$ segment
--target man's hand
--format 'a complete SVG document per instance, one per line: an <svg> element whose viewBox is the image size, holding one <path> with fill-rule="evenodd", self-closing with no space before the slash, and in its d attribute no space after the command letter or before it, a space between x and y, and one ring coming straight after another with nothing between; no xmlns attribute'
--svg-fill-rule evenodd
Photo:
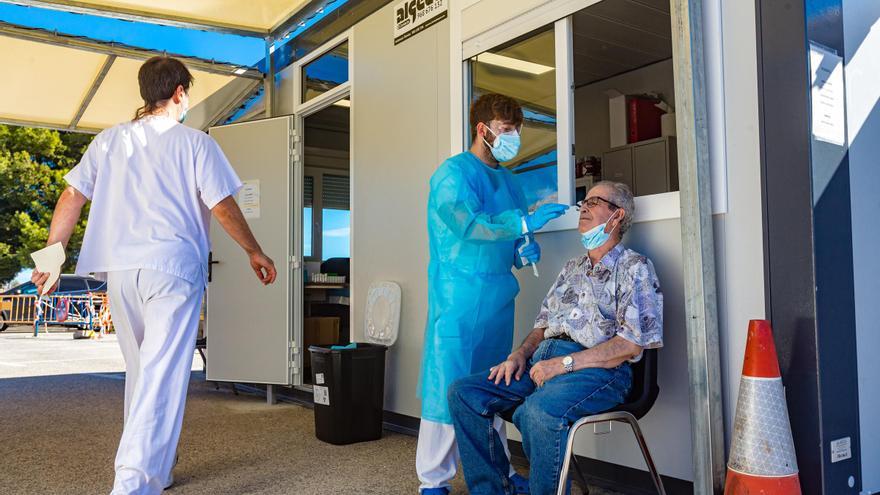
<svg viewBox="0 0 880 495"><path fill-rule="evenodd" d="M526 368L526 358L520 349L510 354L507 360L490 369L490 373L488 378L491 382L493 379L496 385L500 384L503 379L508 387L510 385L512 377L519 381L523 374Z"/></svg>
<svg viewBox="0 0 880 495"><path fill-rule="evenodd" d="M533 366L530 371L530 376L537 386L541 387L548 381L564 372L564 368L561 357L549 359L540 361Z"/></svg>
<svg viewBox="0 0 880 495"><path fill-rule="evenodd" d="M274 282L277 274L275 266L273 261L261 251L260 251L249 254L249 262L257 277L265 286Z"/></svg>
<svg viewBox="0 0 880 495"><path fill-rule="evenodd" d="M50 274L47 272L40 272L36 270L32 271L31 281L37 286L37 295L38 297L43 294L43 290L44 286L48 279ZM57 288L60 281L60 276L46 294L49 295L54 292Z"/></svg>

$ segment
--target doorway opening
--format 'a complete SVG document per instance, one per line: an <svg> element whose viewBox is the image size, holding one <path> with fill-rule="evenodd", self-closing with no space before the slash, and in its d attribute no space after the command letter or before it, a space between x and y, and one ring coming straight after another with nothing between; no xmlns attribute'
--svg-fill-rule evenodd
<svg viewBox="0 0 880 495"><path fill-rule="evenodd" d="M303 151L303 188L302 231L304 268L303 273L303 385L311 385L310 346L344 345L351 341L351 315L350 282L351 250L350 120L351 100L347 95L302 119Z"/></svg>

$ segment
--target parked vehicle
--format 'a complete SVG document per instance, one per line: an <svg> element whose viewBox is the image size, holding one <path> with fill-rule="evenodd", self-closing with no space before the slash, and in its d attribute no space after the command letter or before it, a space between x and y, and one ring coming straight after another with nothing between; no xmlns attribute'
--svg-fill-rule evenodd
<svg viewBox="0 0 880 495"><path fill-rule="evenodd" d="M63 274L60 278L58 289L52 294L59 295L79 295L86 294L90 292L102 292L106 291L106 282L101 281L91 277L87 277L69 274ZM18 285L2 293L2 296L31 295L37 295L37 290L36 285L29 281ZM7 320L12 311L13 302L13 298L6 298L0 297L0 333L8 328Z"/></svg>

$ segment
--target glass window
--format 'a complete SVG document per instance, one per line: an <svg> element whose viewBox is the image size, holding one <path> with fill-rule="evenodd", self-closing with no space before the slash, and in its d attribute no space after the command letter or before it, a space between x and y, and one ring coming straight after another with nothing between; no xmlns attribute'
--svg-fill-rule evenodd
<svg viewBox="0 0 880 495"><path fill-rule="evenodd" d="M521 150L515 159L502 164L519 177L530 211L541 204L558 201L556 79L555 46L554 32L551 26L477 55L469 60L471 79L471 101L486 93L502 93L515 99L522 105L524 116Z"/></svg>
<svg viewBox="0 0 880 495"><path fill-rule="evenodd" d="M304 176L304 198L303 221L303 257L309 257L313 256L313 213L314 177L310 176Z"/></svg>
<svg viewBox="0 0 880 495"><path fill-rule="evenodd" d="M304 103L348 81L349 77L348 58L348 41L346 41L302 67L302 102Z"/></svg>
<svg viewBox="0 0 880 495"><path fill-rule="evenodd" d="M350 196L349 183L349 176L323 174L322 179L322 260L337 257L350 257L350 208L349 201Z"/></svg>
<svg viewBox="0 0 880 495"><path fill-rule="evenodd" d="M86 291L87 288L85 280L77 277L65 277L61 279L58 290L60 293Z"/></svg>
<svg viewBox="0 0 880 495"><path fill-rule="evenodd" d="M604 0L572 15L573 106L575 113L575 200L583 199L590 188L599 180L609 180L628 184L636 197L678 190L678 180L674 123L674 88L671 21L668 2L654 5L626 0Z"/></svg>
<svg viewBox="0 0 880 495"><path fill-rule="evenodd" d="M341 257L346 258L350 257L350 210L323 209L322 213L323 217L322 232L322 260Z"/></svg>
<svg viewBox="0 0 880 495"><path fill-rule="evenodd" d="M14 292L17 294L26 295L36 294L37 290L36 285L31 282L28 282L18 287Z"/></svg>

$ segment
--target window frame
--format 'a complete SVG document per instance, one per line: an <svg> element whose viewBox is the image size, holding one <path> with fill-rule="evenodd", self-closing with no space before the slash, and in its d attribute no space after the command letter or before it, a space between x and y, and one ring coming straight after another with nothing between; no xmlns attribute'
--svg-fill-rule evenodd
<svg viewBox="0 0 880 495"><path fill-rule="evenodd" d="M557 189L557 202L565 204L573 204L575 195L574 179L573 175L575 159L573 141L574 130L573 91L571 90L573 79L572 61L573 51L566 49L566 43L572 43L571 17L567 17L553 23L549 30L546 25L483 49L463 59L464 103L463 116L464 114L463 148L470 146L470 128L468 107L473 100L473 75L471 59L491 49L532 33L536 35L545 29L554 33L554 55L556 115Z"/></svg>
<svg viewBox="0 0 880 495"><path fill-rule="evenodd" d="M302 257L306 261L323 262L323 176L328 175L345 176L351 180L350 170L336 169L317 167L304 167L303 178L308 177L312 177L313 184L312 211L312 251L310 256ZM351 184L349 181L349 191L351 191ZM305 202L303 202L303 209L305 209ZM351 212L351 205L348 211ZM350 228L352 223L350 219Z"/></svg>
<svg viewBox="0 0 880 495"><path fill-rule="evenodd" d="M463 31L461 16L465 7L451 13L452 24L451 31L451 55L453 139L451 145L451 153L458 153L465 150L469 139L468 107L471 100L471 77L469 60L477 55L552 24L556 33L557 119L559 203L573 204L575 196L574 158L574 96L572 87L573 73L572 15L602 0L565 0L552 5L526 12L470 37L466 37ZM633 223L649 222L681 218L679 191L668 192L635 197L636 214ZM713 205L713 214L725 213L727 209L727 164L722 158L712 163ZM573 209L563 216L549 223L541 232L578 229L578 213ZM570 150L564 153L563 146L569 146Z"/></svg>
<svg viewBox="0 0 880 495"><path fill-rule="evenodd" d="M350 95L351 91L353 75L353 62L355 49L353 36L350 30L323 44L321 48L314 50L294 63L294 114L305 116L314 112ZM304 72L304 67L322 56L327 54L340 45L347 42L348 46L348 78L345 82L326 92L303 102Z"/></svg>

